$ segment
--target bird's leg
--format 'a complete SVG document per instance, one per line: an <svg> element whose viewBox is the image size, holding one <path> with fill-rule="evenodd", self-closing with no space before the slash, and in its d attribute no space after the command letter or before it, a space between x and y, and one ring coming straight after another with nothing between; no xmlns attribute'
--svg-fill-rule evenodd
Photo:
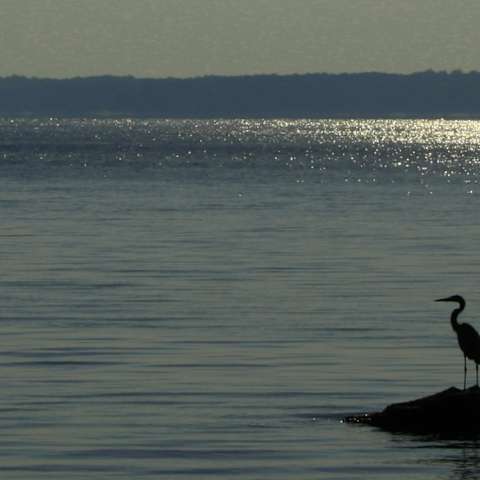
<svg viewBox="0 0 480 480"><path fill-rule="evenodd" d="M467 367L466 357L464 354L464 390L466 390L466 383Z"/></svg>

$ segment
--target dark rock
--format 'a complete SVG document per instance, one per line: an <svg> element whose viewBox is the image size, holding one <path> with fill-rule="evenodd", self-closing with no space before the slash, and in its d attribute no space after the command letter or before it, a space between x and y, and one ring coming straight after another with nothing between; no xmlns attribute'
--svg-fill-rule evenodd
<svg viewBox="0 0 480 480"><path fill-rule="evenodd" d="M421 433L439 433L443 432L462 433L480 433L480 388L475 386L464 391L454 387L448 389L432 395L411 401L389 405L381 412L350 416L345 418L343 422L372 425L390 431Z"/></svg>

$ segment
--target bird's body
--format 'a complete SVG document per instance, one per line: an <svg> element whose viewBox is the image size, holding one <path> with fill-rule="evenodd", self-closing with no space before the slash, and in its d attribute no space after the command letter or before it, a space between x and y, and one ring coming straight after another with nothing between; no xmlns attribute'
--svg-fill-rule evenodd
<svg viewBox="0 0 480 480"><path fill-rule="evenodd" d="M480 336L476 330L469 323L463 323L458 325L456 330L459 345L465 356L469 359L476 362L477 364L480 363Z"/></svg>
<svg viewBox="0 0 480 480"><path fill-rule="evenodd" d="M457 335L459 345L464 355L464 389L466 388L467 358L475 362L476 368L476 383L478 387L478 368L480 361L480 335L469 323L458 323L458 315L465 309L465 300L459 295L455 295L450 297L435 300L437 301L454 302L459 303L459 307L453 310L451 314L451 324L453 329Z"/></svg>

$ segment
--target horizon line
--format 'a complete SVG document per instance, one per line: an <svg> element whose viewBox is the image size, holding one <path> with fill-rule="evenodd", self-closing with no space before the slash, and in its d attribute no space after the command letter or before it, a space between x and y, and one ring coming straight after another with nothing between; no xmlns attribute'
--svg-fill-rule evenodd
<svg viewBox="0 0 480 480"><path fill-rule="evenodd" d="M32 76L16 74L0 75L0 80L11 79L61 81L107 78L116 79L151 80L176 80L180 81L189 80L197 80L213 78L231 79L272 77L296 77L319 76L328 76L332 77L349 76L377 75L399 77L405 77L428 74L433 75L461 75L463 76L480 74L480 70L472 70L466 71L457 68L450 70L437 70L429 69L416 71L408 73L396 72L388 72L375 70L354 72L316 72L294 73L261 73L231 74L209 74L183 77L179 76L151 77L138 76L130 74L112 74L80 75L64 77Z"/></svg>

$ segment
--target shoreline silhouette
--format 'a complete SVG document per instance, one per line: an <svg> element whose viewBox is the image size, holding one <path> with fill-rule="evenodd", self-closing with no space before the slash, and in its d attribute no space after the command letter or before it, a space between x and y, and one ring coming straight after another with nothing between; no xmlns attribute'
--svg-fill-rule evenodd
<svg viewBox="0 0 480 480"><path fill-rule="evenodd" d="M165 78L161 79L107 76L55 79L14 76L0 78L0 94L3 100L0 106L0 116L98 116L102 117L127 116L170 118L463 118L480 118L480 72L442 72L426 71L410 74L365 73L343 74L262 75L230 77L224 76L212 76L192 78Z"/></svg>

